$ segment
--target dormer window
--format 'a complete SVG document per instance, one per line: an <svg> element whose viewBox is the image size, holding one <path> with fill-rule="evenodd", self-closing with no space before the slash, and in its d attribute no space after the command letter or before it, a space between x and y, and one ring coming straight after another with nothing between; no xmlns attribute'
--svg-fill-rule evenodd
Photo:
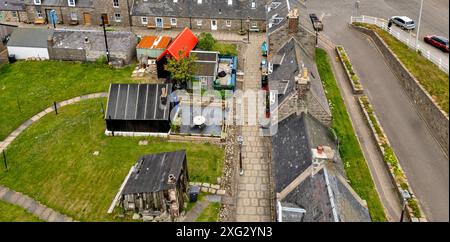
<svg viewBox="0 0 450 242"><path fill-rule="evenodd" d="M41 5L41 0L34 0L34 4L37 5Z"/></svg>
<svg viewBox="0 0 450 242"><path fill-rule="evenodd" d="M75 4L75 0L68 0L68 5L71 7L75 7L76 3Z"/></svg>

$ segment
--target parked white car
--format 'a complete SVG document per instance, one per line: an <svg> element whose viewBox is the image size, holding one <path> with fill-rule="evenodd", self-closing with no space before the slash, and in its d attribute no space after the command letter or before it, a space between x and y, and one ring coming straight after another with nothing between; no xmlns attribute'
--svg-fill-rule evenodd
<svg viewBox="0 0 450 242"><path fill-rule="evenodd" d="M392 22L401 28L405 30L414 30L416 27L415 21L410 18L406 16L393 16L391 19Z"/></svg>

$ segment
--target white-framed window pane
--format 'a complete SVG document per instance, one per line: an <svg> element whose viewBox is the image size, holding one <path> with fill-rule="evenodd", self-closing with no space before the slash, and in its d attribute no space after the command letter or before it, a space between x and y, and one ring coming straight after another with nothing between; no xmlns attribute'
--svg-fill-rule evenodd
<svg viewBox="0 0 450 242"><path fill-rule="evenodd" d="M147 23L148 25L148 18L146 17L141 17L141 23L146 25Z"/></svg>
<svg viewBox="0 0 450 242"><path fill-rule="evenodd" d="M171 18L170 22L171 20L171 25L174 26L178 25L177 24L177 19L175 18Z"/></svg>

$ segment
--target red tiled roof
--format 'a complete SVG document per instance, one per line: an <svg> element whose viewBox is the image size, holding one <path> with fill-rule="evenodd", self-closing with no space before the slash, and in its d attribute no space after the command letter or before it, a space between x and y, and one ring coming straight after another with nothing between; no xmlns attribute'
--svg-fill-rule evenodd
<svg viewBox="0 0 450 242"><path fill-rule="evenodd" d="M181 59L180 58L179 54L181 50L186 56L194 49L198 42L198 39L194 34L189 28L185 28L172 42L168 47L161 55L158 59L158 60L162 59L165 55L169 54L169 55L177 60Z"/></svg>

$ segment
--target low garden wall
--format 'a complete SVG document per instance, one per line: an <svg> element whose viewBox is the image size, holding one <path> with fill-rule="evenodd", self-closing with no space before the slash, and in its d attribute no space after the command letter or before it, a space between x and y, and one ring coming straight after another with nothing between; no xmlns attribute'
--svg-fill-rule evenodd
<svg viewBox="0 0 450 242"><path fill-rule="evenodd" d="M359 94L363 94L364 91L362 86L360 82L360 79L353 67L349 58L343 46L336 46L336 51L342 65L346 73L347 78L352 88L353 93L359 95Z"/></svg>
<svg viewBox="0 0 450 242"><path fill-rule="evenodd" d="M355 29L371 37L374 42L383 55L394 73L399 79L400 83L411 100L412 100L415 107L418 112L426 122L431 133L441 146L448 157L449 153L449 117L438 105L432 98L430 95L407 69L378 34L369 29L362 27L350 25Z"/></svg>

